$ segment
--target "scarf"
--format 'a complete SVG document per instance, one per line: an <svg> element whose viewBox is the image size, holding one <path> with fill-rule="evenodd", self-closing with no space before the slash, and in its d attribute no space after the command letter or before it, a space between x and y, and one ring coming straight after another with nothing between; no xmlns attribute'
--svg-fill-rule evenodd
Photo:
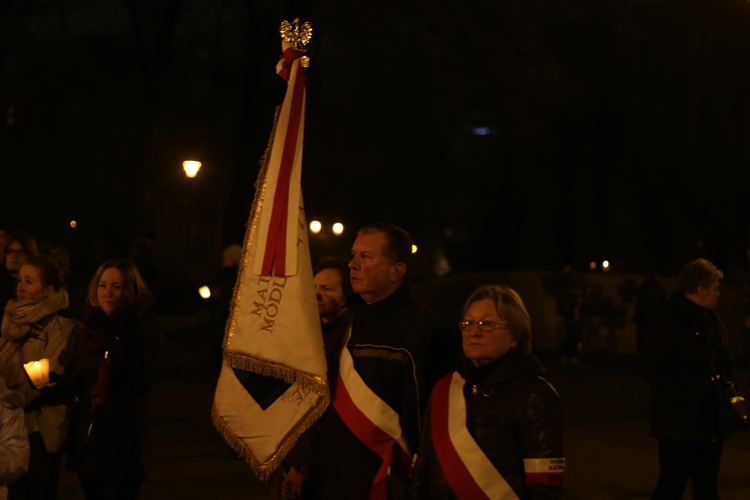
<svg viewBox="0 0 750 500"><path fill-rule="evenodd" d="M39 297L26 299L10 299L6 305L1 327L2 337L8 341L19 342L26 336L34 325L54 314L69 307L68 295L64 288Z"/></svg>

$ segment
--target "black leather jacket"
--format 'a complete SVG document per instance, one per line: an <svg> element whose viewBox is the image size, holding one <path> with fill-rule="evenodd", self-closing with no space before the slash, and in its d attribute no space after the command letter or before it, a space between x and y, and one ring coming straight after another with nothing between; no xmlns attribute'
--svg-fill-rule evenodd
<svg viewBox="0 0 750 500"><path fill-rule="evenodd" d="M457 348L447 327L435 312L411 298L408 284L404 284L388 297L372 304L352 304L352 333L346 348L350 350L357 373L372 391L398 414L403 436L412 451L418 448L421 418L433 384L455 366ZM367 498L374 478L383 460L355 437L335 410L335 385L331 404L319 421L321 490L321 496L327 500L346 500ZM389 498L402 498L409 493L394 474ZM338 348L333 359L338 359Z"/></svg>
<svg viewBox="0 0 750 500"><path fill-rule="evenodd" d="M559 397L554 388L543 378L544 368L537 358L518 349L512 349L508 353L490 365L477 369L465 359L461 360L458 371L466 381L464 389L467 411L467 426L471 435L498 471L521 499L561 498L562 487L537 484L526 485L523 458L563 458L562 415ZM436 454L431 438L430 411L428 406L419 453L412 477L412 499L452 499L456 497L447 482Z"/></svg>
<svg viewBox="0 0 750 500"><path fill-rule="evenodd" d="M714 311L696 304L677 291L670 298L667 306L656 319L646 337L645 375L652 389L651 420L651 433L654 437L666 439L711 442L729 435L723 424L726 416L721 394L723 380L733 380L731 362L727 349L725 329L719 317Z"/></svg>

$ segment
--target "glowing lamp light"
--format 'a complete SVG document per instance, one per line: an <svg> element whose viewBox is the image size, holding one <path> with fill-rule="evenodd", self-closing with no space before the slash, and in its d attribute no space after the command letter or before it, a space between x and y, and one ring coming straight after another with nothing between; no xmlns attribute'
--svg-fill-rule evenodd
<svg viewBox="0 0 750 500"><path fill-rule="evenodd" d="M187 160L182 163L185 173L188 178L195 178L202 165L201 161Z"/></svg>
<svg viewBox="0 0 750 500"><path fill-rule="evenodd" d="M597 263L595 261L591 261L589 265L589 266L591 270L595 270L597 267Z"/></svg>
<svg viewBox="0 0 750 500"><path fill-rule="evenodd" d="M343 224L337 222L333 224L332 229L333 233L336 235L340 235L344 232L344 228Z"/></svg>
<svg viewBox="0 0 750 500"><path fill-rule="evenodd" d="M212 296L211 295L210 287L205 285L201 286L198 290L199 295L204 299L208 299Z"/></svg>
<svg viewBox="0 0 750 500"><path fill-rule="evenodd" d="M414 254L417 253L418 249L417 245L413 244L412 245L412 250L411 248L412 252L410 253Z"/></svg>
<svg viewBox="0 0 750 500"><path fill-rule="evenodd" d="M601 268L602 266L602 270L606 272L610 270L610 263L608 260L604 260L602 263Z"/></svg>
<svg viewBox="0 0 750 500"><path fill-rule="evenodd" d="M73 220L71 220L70 223L70 227L74 229L77 227L77 221Z"/></svg>
<svg viewBox="0 0 750 500"><path fill-rule="evenodd" d="M50 371L49 364L49 359L44 358L37 361L33 361L23 364L24 368L34 386L40 388L48 384L50 380L49 375Z"/></svg>
<svg viewBox="0 0 750 500"><path fill-rule="evenodd" d="M310 222L309 226L310 230L313 234L317 234L321 231L322 227L322 225L320 221L314 220Z"/></svg>

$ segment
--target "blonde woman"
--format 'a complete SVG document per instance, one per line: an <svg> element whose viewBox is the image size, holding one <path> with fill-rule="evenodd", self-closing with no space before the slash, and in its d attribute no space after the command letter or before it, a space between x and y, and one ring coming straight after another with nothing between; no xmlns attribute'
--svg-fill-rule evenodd
<svg viewBox="0 0 750 500"><path fill-rule="evenodd" d="M0 364L7 386L20 401L25 411L25 420L31 452L31 458L28 474L9 486L10 499L56 499L62 449L66 439L71 409L71 405L60 398L55 387L55 377L64 375L73 361L77 332L80 324L59 314L68 307L68 296L63 284L62 272L55 260L47 256L33 256L26 259L19 269L16 299L9 300L5 307L2 323L2 337L0 341ZM47 358L51 375L46 382L34 387L24 373L23 364Z"/></svg>
<svg viewBox="0 0 750 500"><path fill-rule="evenodd" d="M139 499L141 486L150 476L151 452L149 396L159 370L159 360L162 348L162 333L157 319L148 312L152 297L138 270L130 260L114 259L102 263L91 281L84 316L83 330L79 339L75 381L78 399L68 452L68 467L77 473L86 500Z"/></svg>

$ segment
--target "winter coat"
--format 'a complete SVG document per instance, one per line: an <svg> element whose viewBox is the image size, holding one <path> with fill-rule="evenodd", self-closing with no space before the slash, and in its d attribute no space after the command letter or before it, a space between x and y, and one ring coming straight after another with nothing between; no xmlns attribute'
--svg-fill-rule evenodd
<svg viewBox="0 0 750 500"><path fill-rule="evenodd" d="M75 408L68 453L68 469L110 480L147 481L150 476L152 457L151 440L150 393L158 374L163 342L161 329L156 318L133 304L112 318L96 307L88 310L84 319L84 328L80 338L74 384L77 391L77 403Z"/></svg>
<svg viewBox="0 0 750 500"><path fill-rule="evenodd" d="M18 401L10 390L2 386L2 382L0 379L0 500L7 500L8 491L7 485L18 479L28 471L30 455L29 444L24 422L24 412Z"/></svg>
<svg viewBox="0 0 750 500"><path fill-rule="evenodd" d="M403 436L414 454L418 445L422 415L432 386L440 377L452 370L459 349L449 330L435 312L411 298L408 284L404 284L388 297L372 304L351 304L352 332L345 348L350 351L355 369L366 385L383 401L398 413ZM366 498L382 460L351 432L336 411L333 402L321 419L319 427L322 498L329 500L360 498ZM390 485L397 489L402 486L397 480ZM406 495L394 490L391 496L396 497ZM330 383L335 387L335 379Z"/></svg>
<svg viewBox="0 0 750 500"><path fill-rule="evenodd" d="M644 373L651 388L651 435L658 438L678 440L710 442L728 436L723 424L726 416L721 387L725 380L734 380L731 363L727 349L725 329L718 315L712 310L698 305L677 290L670 298L667 305L657 317L647 333Z"/></svg>
<svg viewBox="0 0 750 500"><path fill-rule="evenodd" d="M6 384L20 399L25 410L25 423L28 433L40 432L46 450L50 453L59 452L65 443L70 423L71 401L61 397L56 390L54 379L48 387L38 389L30 383L23 369L25 363L48 358L50 372L63 377L73 362L77 337L80 326L76 320L60 316L58 312L68 307L68 298L66 290L58 290L38 299L12 299L7 303L3 320L0 353L3 374Z"/></svg>
<svg viewBox="0 0 750 500"><path fill-rule="evenodd" d="M536 357L515 348L491 364L476 369L465 357L460 360L458 371L466 381L463 391L466 405L466 426L473 439L520 499L538 499L561 498L562 485L527 484L523 460L531 458L563 459L562 413L559 396L553 387L543 378L544 368ZM453 499L457 497L448 484L440 463L432 440L431 411L428 405L420 448L412 476L412 499Z"/></svg>

